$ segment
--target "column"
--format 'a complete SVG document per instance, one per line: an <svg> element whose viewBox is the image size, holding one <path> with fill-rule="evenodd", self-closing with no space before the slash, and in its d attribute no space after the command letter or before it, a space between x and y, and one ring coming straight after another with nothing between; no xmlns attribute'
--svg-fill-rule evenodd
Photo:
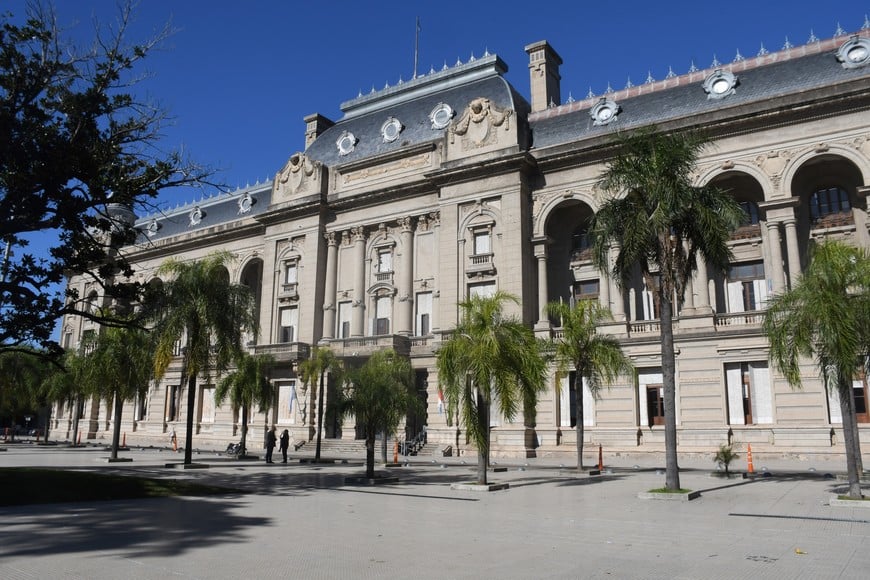
<svg viewBox="0 0 870 580"><path fill-rule="evenodd" d="M602 307L612 312L611 305L611 291L609 275L606 273L601 273L599 279L599 302Z"/></svg>
<svg viewBox="0 0 870 580"><path fill-rule="evenodd" d="M548 301L547 260L547 250L546 239L540 238L533 240L533 243L537 242L534 247L534 251L537 262L538 307L536 328L545 329L549 329L549 319L546 313L546 309Z"/></svg>
<svg viewBox="0 0 870 580"><path fill-rule="evenodd" d="M355 266L351 328L351 337L360 337L364 336L365 323L365 270L366 266L365 253L365 234L363 226L359 226L351 229L350 234L354 242L354 262Z"/></svg>
<svg viewBox="0 0 870 580"><path fill-rule="evenodd" d="M796 220L794 216L790 216L783 220L785 230L788 262L788 270L790 286L794 287L801 273L801 264L796 224Z"/></svg>
<svg viewBox="0 0 870 580"><path fill-rule="evenodd" d="M693 287L697 294L697 298L695 302L696 312L708 314L712 311L710 303L709 284L708 272L704 256L699 253L696 257L697 267L695 277L697 280Z"/></svg>
<svg viewBox="0 0 870 580"><path fill-rule="evenodd" d="M785 280L783 268L783 261L781 245L781 241L778 222L767 221L766 224L768 231L768 244L769 244L772 269L773 291L776 293L782 292L785 287Z"/></svg>
<svg viewBox="0 0 870 580"><path fill-rule="evenodd" d="M624 322L626 319L625 315L623 291L612 277L610 276L611 266L615 258L619 251L618 245L614 245L608 252L608 263L607 282L610 286L613 307L612 308L613 319L617 322Z"/></svg>
<svg viewBox="0 0 870 580"><path fill-rule="evenodd" d="M337 257L341 234L334 232L327 232L324 237L328 245L327 250L326 278L323 311L324 309L323 324L321 336L325 339L330 339L334 338L336 310L337 270L338 262Z"/></svg>
<svg viewBox="0 0 870 580"><path fill-rule="evenodd" d="M400 279L398 281L398 301L396 333L408 336L413 335L413 276L414 272L413 249L413 225L411 217L404 217L399 220L401 230L402 254Z"/></svg>

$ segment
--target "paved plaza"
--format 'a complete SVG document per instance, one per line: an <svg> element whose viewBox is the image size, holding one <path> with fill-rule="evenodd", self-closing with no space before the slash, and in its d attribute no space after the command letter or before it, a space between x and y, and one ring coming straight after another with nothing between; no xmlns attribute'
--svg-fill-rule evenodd
<svg viewBox="0 0 870 580"><path fill-rule="evenodd" d="M636 494L663 485L664 477L654 458L608 458L602 476L580 475L549 460L516 460L495 466L508 470L491 474L491 481L510 483L508 490L488 493L452 490L449 484L472 480L474 459L415 457L408 466L388 469L400 482L376 487L344 485L344 477L363 473L361 456L325 465L299 463L298 453L289 464L233 461L213 452L196 454L195 461L208 464L208 469L167 469L164 465L182 457L166 450L129 450L120 454L133 462L107 464L103 447L72 448L18 443L0 454L0 466L44 466L195 480L249 491L218 496L36 505L0 509L0 579L294 578L317 579L411 578L417 579L672 578L866 578L870 570L870 509L829 506L830 496L844 483L835 479L840 462L756 461L756 470L767 468L772 477L728 480L711 476L712 460L681 459L683 487L701 491L701 498L688 502L641 500Z"/></svg>

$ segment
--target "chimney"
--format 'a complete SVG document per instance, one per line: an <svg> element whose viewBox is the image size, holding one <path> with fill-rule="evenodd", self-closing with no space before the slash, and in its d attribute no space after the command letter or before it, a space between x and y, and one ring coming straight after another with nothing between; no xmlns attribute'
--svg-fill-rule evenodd
<svg viewBox="0 0 870 580"><path fill-rule="evenodd" d="M547 109L552 104L561 105L559 67L562 63L562 59L546 41L540 41L526 46L525 50L529 55L529 62L531 97L531 107L533 113Z"/></svg>
<svg viewBox="0 0 870 580"><path fill-rule="evenodd" d="M334 122L319 113L315 113L304 117L304 122L306 123L305 142L305 149L307 149L316 139L321 134L334 125Z"/></svg>

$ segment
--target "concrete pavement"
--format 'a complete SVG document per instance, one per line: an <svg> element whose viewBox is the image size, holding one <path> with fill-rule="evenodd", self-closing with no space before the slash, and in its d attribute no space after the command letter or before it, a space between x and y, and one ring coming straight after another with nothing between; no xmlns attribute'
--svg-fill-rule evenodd
<svg viewBox="0 0 870 580"><path fill-rule="evenodd" d="M757 471L765 467L775 476L751 480L711 478L712 461L705 458L681 458L682 486L703 492L700 499L685 503L640 500L636 493L664 485L656 457L608 457L604 476L589 477L544 460L503 460L498 466L509 470L489 475L492 481L510 482L509 490L491 493L453 491L449 484L472 479L475 459L415 457L408 466L388 470L401 478L398 484L374 487L344 485L344 477L362 474L362 457L345 458L347 463L310 465L297 462L270 465L228 460L215 453L202 452L193 459L210 465L206 470L165 469L162 464L182 457L166 450L133 450L121 453L134 461L108 465L103 448L73 448L16 444L0 455L0 466L48 466L189 479L251 491L223 496L61 504L0 508L0 579L54 578L312 578L524 579L539 578L865 578L870 568L870 509L828 506L829 496L844 483L823 475L843 468L835 462L817 465L791 460L755 462Z"/></svg>

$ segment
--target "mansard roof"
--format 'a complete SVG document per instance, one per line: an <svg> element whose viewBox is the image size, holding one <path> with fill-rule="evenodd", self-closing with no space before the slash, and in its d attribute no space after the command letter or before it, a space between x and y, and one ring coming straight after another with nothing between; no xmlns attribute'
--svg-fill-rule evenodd
<svg viewBox="0 0 870 580"><path fill-rule="evenodd" d="M529 120L532 133L532 149L539 149L577 142L651 124L699 125L718 118L727 119L742 112L760 113L787 104L791 97L810 101L812 91L828 88L831 93L837 86L869 79L870 66L847 68L837 58L837 49L850 38L842 36L800 47L790 47L781 51L710 68L585 99L531 114ZM735 76L737 83L732 94L719 98L709 98L704 88L704 81L718 71ZM618 105L618 113L611 123L596 125L589 111L604 98ZM853 89L866 92L868 84L859 84Z"/></svg>
<svg viewBox="0 0 870 580"><path fill-rule="evenodd" d="M245 219L267 211L271 199L272 181L270 180L227 193L223 193L140 218L134 223L139 232L137 244L149 244L161 239L211 228L215 226ZM199 209L199 220L194 214Z"/></svg>
<svg viewBox="0 0 870 580"><path fill-rule="evenodd" d="M383 90L360 96L342 104L343 118L316 138L305 152L309 158L329 166L358 161L441 139L449 128L433 125L430 115L440 104L447 104L457 118L474 98L483 97L489 99L494 107L516 111L519 118L524 119L530 108L527 102L502 76L507 70L507 65L496 55L487 55L469 62L428 74ZM392 118L398 121L402 128L397 138L391 141L382 136L382 127ZM355 141L351 152L341 153L337 144L342 135L351 134Z"/></svg>

